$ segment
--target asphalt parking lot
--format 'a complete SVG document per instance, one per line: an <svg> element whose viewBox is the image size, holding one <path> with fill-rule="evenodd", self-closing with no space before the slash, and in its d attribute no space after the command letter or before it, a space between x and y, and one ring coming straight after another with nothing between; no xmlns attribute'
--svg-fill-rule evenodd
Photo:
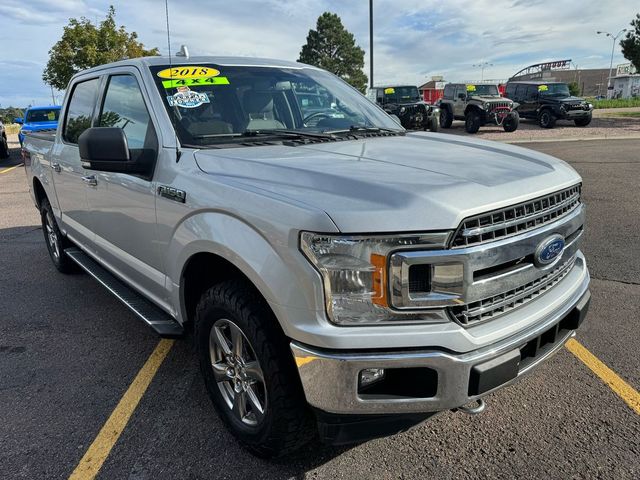
<svg viewBox="0 0 640 480"><path fill-rule="evenodd" d="M224 428L212 408L197 369L197 363L188 339L174 343L99 472L98 478L324 479L415 478L456 479L479 478L585 478L640 479L640 415L580 360L565 349L520 383L487 397L488 411L476 418L448 411L409 432L343 449L313 446L292 458L269 463L247 454ZM86 274L66 276L57 273L48 258L37 213L30 201L23 168L20 164L15 142L11 160L0 162L0 313L0 478L66 478L72 473L159 341L157 337ZM525 145L570 162L584 177L584 199L588 206L588 223L584 249L593 279L591 312L576 339L637 392L640 387L640 192L640 140L555 142Z"/></svg>

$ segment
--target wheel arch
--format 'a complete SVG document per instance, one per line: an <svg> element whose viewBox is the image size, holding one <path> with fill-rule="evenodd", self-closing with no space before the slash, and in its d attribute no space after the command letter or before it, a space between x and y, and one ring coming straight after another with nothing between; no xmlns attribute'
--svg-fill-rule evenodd
<svg viewBox="0 0 640 480"><path fill-rule="evenodd" d="M48 198L45 190L40 180L36 176L33 179L33 193L35 201L37 207L40 208L44 199Z"/></svg>

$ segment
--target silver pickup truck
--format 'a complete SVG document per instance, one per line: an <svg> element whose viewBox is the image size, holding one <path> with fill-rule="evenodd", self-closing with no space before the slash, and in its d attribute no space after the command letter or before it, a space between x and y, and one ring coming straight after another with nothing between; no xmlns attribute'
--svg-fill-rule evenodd
<svg viewBox="0 0 640 480"><path fill-rule="evenodd" d="M400 432L445 409L477 414L484 409L484 396L516 381L561 348L583 321L589 305L589 273L579 248L585 218L580 176L562 160L513 146L442 134L405 132L389 115L337 77L312 66L265 59L213 57L149 57L106 65L78 73L69 84L57 131L27 135L23 154L33 200L41 213L45 240L53 263L63 274L79 267L99 281L163 337L192 336L205 383L217 411L231 431L254 453L265 457L285 454L316 438L336 445Z"/></svg>

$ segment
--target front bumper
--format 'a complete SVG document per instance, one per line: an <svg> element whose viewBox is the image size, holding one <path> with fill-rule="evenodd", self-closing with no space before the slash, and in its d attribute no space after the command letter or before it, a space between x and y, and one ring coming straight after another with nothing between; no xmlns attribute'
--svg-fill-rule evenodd
<svg viewBox="0 0 640 480"><path fill-rule="evenodd" d="M291 347L307 399L310 405L322 411L337 414L401 414L434 412L456 408L478 399L487 394L512 383L559 350L581 324L587 312L590 299L588 275L563 308L528 329L506 339L474 351L458 354L440 350L381 352L347 352L325 351L292 342ZM359 386L359 377L362 369L383 368L387 372L397 371L405 383L419 377L421 382L433 383L416 390L401 384L394 386L400 394L394 394L392 385L390 391L370 394ZM417 396L406 391L422 391Z"/></svg>

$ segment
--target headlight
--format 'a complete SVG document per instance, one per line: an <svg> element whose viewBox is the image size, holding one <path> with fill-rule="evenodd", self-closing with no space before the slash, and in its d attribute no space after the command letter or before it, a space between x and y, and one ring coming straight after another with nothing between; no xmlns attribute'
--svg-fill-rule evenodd
<svg viewBox="0 0 640 480"><path fill-rule="evenodd" d="M320 273L323 280L327 314L332 322L339 324L366 324L386 322L433 321L433 317L420 312L398 312L391 309L389 303L388 262L390 253L397 250L407 249L444 247L441 243L436 243L433 235L425 234L389 236L343 236L318 234L303 232L300 238L300 247L303 253Z"/></svg>
<svg viewBox="0 0 640 480"><path fill-rule="evenodd" d="M587 107L589 110L593 109L593 104L589 103L588 102Z"/></svg>
<svg viewBox="0 0 640 480"><path fill-rule="evenodd" d="M484 105L484 109L487 110L489 110L491 105L489 103L485 103Z"/></svg>
<svg viewBox="0 0 640 480"><path fill-rule="evenodd" d="M399 112L402 114L403 113L407 110L406 109L405 107L401 107Z"/></svg>

